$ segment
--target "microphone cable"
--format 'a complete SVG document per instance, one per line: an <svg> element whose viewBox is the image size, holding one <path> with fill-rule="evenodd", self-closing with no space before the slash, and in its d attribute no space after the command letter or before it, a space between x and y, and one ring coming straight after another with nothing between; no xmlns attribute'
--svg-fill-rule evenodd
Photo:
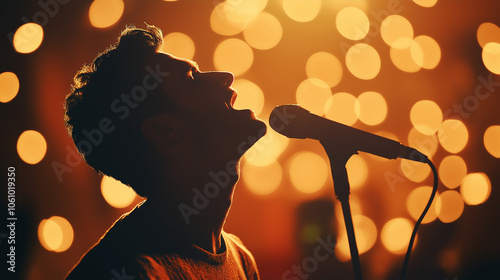
<svg viewBox="0 0 500 280"><path fill-rule="evenodd" d="M438 173L435 166L434 165L429 159L426 159L426 162L430 167L433 173L434 179L433 184L433 188L428 202L420 217L417 221L414 227L410 240L403 265L401 280L404 280L411 253L413 245L416 235L418 229L421 223L428 211L432 203L438 188Z"/></svg>

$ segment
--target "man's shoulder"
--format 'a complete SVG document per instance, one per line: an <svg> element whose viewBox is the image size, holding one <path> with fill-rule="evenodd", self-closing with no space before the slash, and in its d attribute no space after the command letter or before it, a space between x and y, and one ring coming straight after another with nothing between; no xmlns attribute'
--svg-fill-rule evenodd
<svg viewBox="0 0 500 280"><path fill-rule="evenodd" d="M71 270L66 279L125 279L121 276L127 273L138 273L140 268L137 264L137 247L133 235L129 232L128 217L132 211L121 216L106 232L95 245L94 245L84 254L76 265Z"/></svg>

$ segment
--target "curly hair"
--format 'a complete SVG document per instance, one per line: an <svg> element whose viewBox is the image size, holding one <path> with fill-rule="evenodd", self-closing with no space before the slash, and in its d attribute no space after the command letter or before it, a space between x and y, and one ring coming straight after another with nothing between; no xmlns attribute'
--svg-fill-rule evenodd
<svg viewBox="0 0 500 280"><path fill-rule="evenodd" d="M141 29L134 26L127 26L122 32L116 43L98 55L90 65L84 65L75 75L71 91L66 97L64 105L65 113L65 126L79 152L87 163L100 174L108 175L132 187L140 195L146 197L149 191L133 184L140 174L144 174L148 165L148 150L140 128L142 120L165 109L159 101L161 88L157 86L153 88L141 87L145 77L148 73L145 61L159 50L163 42L162 30L149 24L146 29ZM123 98L131 93L140 95L140 104L128 107Z"/></svg>

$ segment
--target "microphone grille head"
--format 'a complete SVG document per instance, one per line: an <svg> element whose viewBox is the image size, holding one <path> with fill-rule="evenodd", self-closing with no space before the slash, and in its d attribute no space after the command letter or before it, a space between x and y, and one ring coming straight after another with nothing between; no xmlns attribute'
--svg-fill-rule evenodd
<svg viewBox="0 0 500 280"><path fill-rule="evenodd" d="M269 119L269 123L272 129L281 134L289 138L298 138L302 139L306 138L306 122L307 118L310 114L309 111L303 108L298 105L293 105L281 105L274 108L270 115Z"/></svg>

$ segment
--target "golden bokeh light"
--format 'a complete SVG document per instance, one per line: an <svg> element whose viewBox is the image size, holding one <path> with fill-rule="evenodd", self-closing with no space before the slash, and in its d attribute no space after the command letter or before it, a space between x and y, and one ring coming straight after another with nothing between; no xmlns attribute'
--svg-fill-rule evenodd
<svg viewBox="0 0 500 280"><path fill-rule="evenodd" d="M287 147L290 139L278 133L273 130L269 129L265 135L249 149L245 152L244 157L247 164L251 164L255 166L266 166L271 164L276 161L281 154ZM248 143L243 143L243 145L251 145ZM245 146L241 146L241 148L246 148Z"/></svg>
<svg viewBox="0 0 500 280"><path fill-rule="evenodd" d="M283 0L283 8L288 17L295 21L300 22L307 22L311 21L316 17L319 12L321 8L321 0Z"/></svg>
<svg viewBox="0 0 500 280"><path fill-rule="evenodd" d="M235 35L243 31L247 23L245 22L234 22L228 19L224 10L226 7L226 2L222 2L215 6L211 14L210 19L210 25L212 30L216 33L221 35L230 36Z"/></svg>
<svg viewBox="0 0 500 280"><path fill-rule="evenodd" d="M263 108L264 104L264 94L260 87L254 83L248 80L244 79L238 79L233 82L232 86L237 92L237 97L235 102L233 106L236 109L249 109L253 110L256 115L260 114Z"/></svg>
<svg viewBox="0 0 500 280"><path fill-rule="evenodd" d="M392 62L396 67L402 71L409 73L413 73L418 72L421 68L414 60L411 53L411 47L409 47L402 49L391 47L390 52L390 57Z"/></svg>
<svg viewBox="0 0 500 280"><path fill-rule="evenodd" d="M73 229L71 225L65 218L57 216L53 216L48 219L45 219L41 221L38 227L38 238L40 243L45 249L49 251L60 252L66 251L72 244L74 237L74 233Z"/></svg>
<svg viewBox="0 0 500 280"><path fill-rule="evenodd" d="M459 218L462 214L464 209L464 202L460 194L456 191L452 190L448 190L439 195L436 199L436 207L438 210L438 218L444 223L449 223L453 222Z"/></svg>
<svg viewBox="0 0 500 280"><path fill-rule="evenodd" d="M394 254L404 254L408 247L414 224L410 220L403 218L394 218L386 223L383 227L381 233L381 240L385 248L389 251ZM414 242L414 247L416 244L418 235L417 235Z"/></svg>
<svg viewBox="0 0 500 280"><path fill-rule="evenodd" d="M421 182L427 178L431 171L430 167L427 164L410 160L405 159L401 159L400 164L401 171L402 171L405 176L409 179L414 182Z"/></svg>
<svg viewBox="0 0 500 280"><path fill-rule="evenodd" d="M423 211L427 204L432 192L432 187L426 186L422 186L412 190L407 198L406 203L406 207L408 212L412 218L416 221L419 219ZM426 215L422 221L422 224L430 223L436 219L438 211L437 210L436 197L440 196L437 192L436 195Z"/></svg>
<svg viewBox="0 0 500 280"><path fill-rule="evenodd" d="M361 215L353 215L352 218L355 235L356 242L358 249L359 254L363 254L372 248L375 243L377 239L377 229L375 223L368 217ZM346 261L350 259L350 252L347 235L345 228L345 226L339 226L339 231L337 239L337 244L335 248L335 254L338 259L342 261Z"/></svg>
<svg viewBox="0 0 500 280"><path fill-rule="evenodd" d="M349 6L344 8L337 13L336 20L336 25L337 29L341 35L348 39L353 40L360 40L364 38L368 33L370 28L370 24L367 16L361 9L354 7Z"/></svg>
<svg viewBox="0 0 500 280"><path fill-rule="evenodd" d="M414 34L413 28L411 24L405 17L398 15L390 15L384 19L381 24L380 29L381 36L385 43L393 48L398 49L405 49L409 48L413 40Z"/></svg>
<svg viewBox="0 0 500 280"><path fill-rule="evenodd" d="M329 166L324 158L315 153L306 151L296 153L290 160L289 169L289 176L294 187L299 191L303 193L314 193L320 190L324 186L327 181L329 170Z"/></svg>
<svg viewBox="0 0 500 280"><path fill-rule="evenodd" d="M338 11L344 8L349 6L358 8L365 12L367 12L369 7L369 0L337 0L333 1L324 1L334 9L334 11Z"/></svg>
<svg viewBox="0 0 500 280"><path fill-rule="evenodd" d="M471 173L467 174L462 182L460 189L460 192L464 201L469 205L477 205L485 202L488 198L490 194L491 190L491 183L487 175L483 173Z"/></svg>
<svg viewBox="0 0 500 280"><path fill-rule="evenodd" d="M412 57L416 64L425 69L434 69L438 65L441 58L441 50L439 45L432 37L422 35L415 38L411 43L410 49Z"/></svg>
<svg viewBox="0 0 500 280"><path fill-rule="evenodd" d="M483 138L484 145L486 149L492 156L496 158L500 158L500 125L495 125L488 127L485 132Z"/></svg>
<svg viewBox="0 0 500 280"><path fill-rule="evenodd" d="M108 204L116 208L123 208L127 207L135 200L137 196L133 189L125 185L121 182L111 177L103 176L101 183L101 191L102 195Z"/></svg>
<svg viewBox="0 0 500 280"><path fill-rule="evenodd" d="M280 41L282 37L283 31L280 23L278 19L269 13L262 12L257 15L257 17L249 22L244 31L243 30L244 37L247 43L254 48L262 50L267 50L272 48L276 46Z"/></svg>
<svg viewBox="0 0 500 280"><path fill-rule="evenodd" d="M42 134L36 131L32 130L25 130L19 137L17 143L17 151L20 158L25 162L29 164L36 164L40 162L44 157L46 153L47 149L47 144L45 139Z"/></svg>
<svg viewBox="0 0 500 280"><path fill-rule="evenodd" d="M468 141L469 136L468 131L465 125L462 121L454 119L448 119L443 122L438 131L438 138L441 145L445 150L451 153L458 153L464 149Z"/></svg>
<svg viewBox="0 0 500 280"><path fill-rule="evenodd" d="M25 23L17 29L14 34L12 43L13 43L14 48L17 52L25 54L34 52L37 48L38 49L42 42L44 37L44 32L42 26L35 23Z"/></svg>
<svg viewBox="0 0 500 280"><path fill-rule="evenodd" d="M0 102L5 103L9 102L14 98L17 96L19 89L20 85L19 80L16 74L12 72L4 72L0 74Z"/></svg>
<svg viewBox="0 0 500 280"><path fill-rule="evenodd" d="M357 155L354 155L347 161L346 166L348 176L350 188L353 190L359 189L366 182L368 175L368 168L365 160L361 156Z"/></svg>
<svg viewBox="0 0 500 280"><path fill-rule="evenodd" d="M235 1L225 1L224 6L222 10L224 13L227 20L237 23L242 23L246 24L257 17L263 10L266 6L268 1L266 0L239 0Z"/></svg>
<svg viewBox="0 0 500 280"><path fill-rule="evenodd" d="M346 61L346 65L349 71L356 77L363 80L369 80L375 78L378 74L380 70L381 66L381 60L379 55L377 51L371 46L367 44L363 43L358 43L350 48L347 52L345 57Z"/></svg>
<svg viewBox="0 0 500 280"><path fill-rule="evenodd" d="M450 189L456 188L460 185L467 174L467 166L464 160L460 156L454 155L449 155L442 160L439 166L439 177L441 181L444 185Z"/></svg>
<svg viewBox="0 0 500 280"><path fill-rule="evenodd" d="M214 55L214 65L217 70L222 71L227 71L231 72L236 76L244 74L251 66L253 62L254 57L253 52L250 46L245 42L239 39L234 38L230 38L221 42L216 48Z"/></svg>
<svg viewBox="0 0 500 280"><path fill-rule="evenodd" d="M477 39L479 44L482 48L488 43L493 42L500 43L500 27L494 24L489 22L486 22L481 24L478 28L477 33Z"/></svg>
<svg viewBox="0 0 500 280"><path fill-rule="evenodd" d="M500 75L500 43L492 42L490 42L485 45L482 52L482 59L485 66L489 71L495 74Z"/></svg>
<svg viewBox="0 0 500 280"><path fill-rule="evenodd" d="M355 113L359 120L364 123L368 125L377 125L383 122L387 115L387 104L384 97L379 93L372 91L367 91L358 96L355 102Z"/></svg>
<svg viewBox="0 0 500 280"><path fill-rule="evenodd" d="M97 28L106 28L111 26L118 22L121 17L122 17L124 9L124 2L121 0L94 0L91 5L89 11L89 18L91 25Z"/></svg>
<svg viewBox="0 0 500 280"><path fill-rule="evenodd" d="M256 166L249 164L243 165L242 170L242 177L244 182L250 191L255 194L260 195L268 195L276 191L280 184L282 180L282 169L279 163L276 161L266 166Z"/></svg>
<svg viewBox="0 0 500 280"><path fill-rule="evenodd" d="M164 36L164 43L163 48L162 46L163 51L178 57L187 59L192 60L195 52L195 46L193 40L187 35L183 33L177 32L173 32Z"/></svg>
<svg viewBox="0 0 500 280"><path fill-rule="evenodd" d="M412 1L419 5L423 7L429 8L434 6L437 2L439 0L414 0Z"/></svg>
<svg viewBox="0 0 500 280"><path fill-rule="evenodd" d="M325 117L331 120L347 125L352 125L356 122L358 118L355 112L355 106L356 98L351 94L344 92L339 92L332 95L327 101L325 105Z"/></svg>
<svg viewBox="0 0 500 280"><path fill-rule="evenodd" d="M330 88L335 86L341 81L343 73L343 69L341 63L338 58L331 54L327 52L317 52L309 57L306 63L306 73L309 79L313 79L313 78L321 80L325 82Z"/></svg>
<svg viewBox="0 0 500 280"><path fill-rule="evenodd" d="M310 78L312 79L307 79L301 82L298 87L296 93L296 100L299 105L313 113L319 115L325 114L325 105L331 96L331 92L330 88L326 83L321 80L314 78Z"/></svg>
<svg viewBox="0 0 500 280"><path fill-rule="evenodd" d="M415 103L412 107L410 113L410 119L414 127L420 132L427 135L431 135L437 132L443 121L443 116L442 112L440 108L434 101L428 100L422 100Z"/></svg>
<svg viewBox="0 0 500 280"><path fill-rule="evenodd" d="M435 134L431 135L427 135L420 132L414 127L410 131L408 135L408 145L416 149L428 157L433 157L436 152L438 148L438 140Z"/></svg>

